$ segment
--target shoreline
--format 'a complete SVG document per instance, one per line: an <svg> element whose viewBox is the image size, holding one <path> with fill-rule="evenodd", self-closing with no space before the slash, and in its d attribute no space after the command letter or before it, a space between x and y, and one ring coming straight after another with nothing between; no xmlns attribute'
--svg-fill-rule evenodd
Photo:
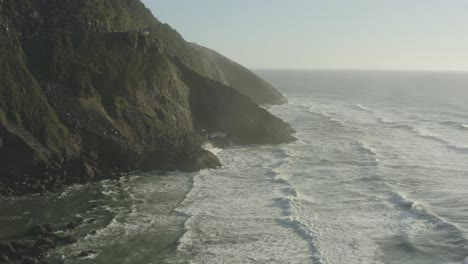
<svg viewBox="0 0 468 264"><path fill-rule="evenodd" d="M78 239L72 246L63 246L50 250L49 257L51 261L59 261L63 254L66 259L83 258L78 256L83 252L87 252L95 257L104 259L113 254L119 254L111 245L129 239L133 232L139 233L154 232L155 245L159 250L161 259L176 253L178 240L184 235L184 223L188 218L177 214L175 210L183 201L191 189L187 182L194 176L190 173L178 173L174 172L163 176L153 173L138 174L124 177L116 181L111 180L83 185L77 188L71 187L60 194L23 197L8 202L4 200L0 201L0 205L6 216L0 219L0 223L6 227L23 226L23 228L18 228L14 235L0 234L0 241L8 242L13 240L20 241L31 238L26 232L29 228L28 223L52 223L53 218L57 220L78 216L83 217L83 224L76 228L65 233ZM53 208L62 204L69 204L79 201L86 206L57 211ZM25 215L20 215L21 209L31 208L32 204L45 204L44 210L31 210ZM166 224L181 222L177 230L164 224L165 218L174 219ZM118 240L110 244L104 242L113 240L107 236L113 237L113 233L122 235L118 236ZM161 219L162 223L148 222L143 219ZM165 188L175 189L168 194ZM137 228L128 235L123 234ZM123 201L114 201L114 199L123 199ZM131 239L127 242L131 245ZM92 224L87 222L93 220ZM121 252L126 252L122 248Z"/></svg>

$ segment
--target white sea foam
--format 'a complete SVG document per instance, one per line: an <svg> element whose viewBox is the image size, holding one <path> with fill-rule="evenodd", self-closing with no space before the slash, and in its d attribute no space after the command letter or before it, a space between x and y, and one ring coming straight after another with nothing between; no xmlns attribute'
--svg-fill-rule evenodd
<svg viewBox="0 0 468 264"><path fill-rule="evenodd" d="M405 197L405 195L399 194L397 193L388 200L390 201L395 204L395 205L404 207L414 214L420 216L433 216L428 213L428 212L423 204L419 202L413 201Z"/></svg>
<svg viewBox="0 0 468 264"><path fill-rule="evenodd" d="M220 132L215 132L211 134L208 136L211 138L225 138L227 137L226 133Z"/></svg>
<svg viewBox="0 0 468 264"><path fill-rule="evenodd" d="M88 185L82 184L75 184L67 188L60 194L59 198L64 198L73 193L77 193L78 192L87 186Z"/></svg>
<svg viewBox="0 0 468 264"><path fill-rule="evenodd" d="M393 203L399 206L411 207L413 204L414 203L403 196L404 195L398 194L394 194L389 200Z"/></svg>
<svg viewBox="0 0 468 264"><path fill-rule="evenodd" d="M291 216L278 220L282 225L286 227L291 228L305 240L309 243L309 245L311 252L311 256L314 264L320 264L325 263L320 255L320 250L317 246L318 242L314 234L313 230L309 227L297 217Z"/></svg>
<svg viewBox="0 0 468 264"><path fill-rule="evenodd" d="M463 233L459 227L455 224L448 221L442 217L434 213L428 209L430 206L424 203L419 201L415 201L407 198L402 194L396 193L388 200L398 206L401 206L413 215L404 214L403 217L421 217L436 227L447 227L457 231L459 233Z"/></svg>
<svg viewBox="0 0 468 264"><path fill-rule="evenodd" d="M88 260L96 259L96 258L98 255L98 253L90 253L86 256L82 257L79 258L82 259L90 259Z"/></svg>
<svg viewBox="0 0 468 264"><path fill-rule="evenodd" d="M444 122L440 122L440 124L448 126L453 128L462 129L468 129L468 125L459 123L460 122L448 121L442 121Z"/></svg>
<svg viewBox="0 0 468 264"><path fill-rule="evenodd" d="M215 147L209 142L205 142L207 143L203 144L202 148L206 150L211 152L216 155L222 151L222 149Z"/></svg>
<svg viewBox="0 0 468 264"><path fill-rule="evenodd" d="M370 109L360 104L356 104L355 107L357 107L357 109L370 113L372 113L374 112Z"/></svg>
<svg viewBox="0 0 468 264"><path fill-rule="evenodd" d="M429 214L422 204L414 203L413 203L411 207L411 212L417 215L426 216L430 215Z"/></svg>
<svg viewBox="0 0 468 264"><path fill-rule="evenodd" d="M420 137L433 140L439 142L446 144L449 144L449 142L435 135L431 134L430 133L423 130L417 128L411 127L411 131L412 131L417 135Z"/></svg>
<svg viewBox="0 0 468 264"><path fill-rule="evenodd" d="M194 178L195 185L181 205L177 208L177 212L189 216L184 226L186 233L179 239L178 253L175 262L183 256L189 254L192 263L241 263L250 262L254 259L263 263L311 263L311 255L308 244L296 231L284 227L278 224L277 220L283 218L283 209L279 210L280 200L276 200L276 206L272 206L272 202L278 197L285 197L283 206L287 207L287 197L294 197L296 191L289 185L287 180L288 176L282 172L287 169L290 155L287 150L274 147L257 148L254 153L250 148L236 148L228 149L220 153L220 158L224 165L223 169L216 171L203 171L197 174Z"/></svg>
<svg viewBox="0 0 468 264"><path fill-rule="evenodd" d="M102 194L108 196L112 196L118 193L114 190L108 189L109 190L105 190L101 191Z"/></svg>
<svg viewBox="0 0 468 264"><path fill-rule="evenodd" d="M397 123L395 122L390 120L382 117L378 117L380 118L377 118L377 121L380 123L385 124L394 125Z"/></svg>
<svg viewBox="0 0 468 264"><path fill-rule="evenodd" d="M376 150L375 150L371 147L366 144L366 143L360 141L356 143L360 151L366 154L373 156L377 156Z"/></svg>

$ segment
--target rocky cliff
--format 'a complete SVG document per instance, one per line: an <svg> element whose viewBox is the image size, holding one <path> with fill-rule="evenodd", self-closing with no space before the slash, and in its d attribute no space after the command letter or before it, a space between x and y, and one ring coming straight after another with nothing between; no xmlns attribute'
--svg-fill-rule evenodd
<svg viewBox="0 0 468 264"><path fill-rule="evenodd" d="M207 133L223 132L234 144L282 143L294 140L290 126L261 108L255 103L282 103L284 97L267 83L243 67L212 51L186 42L175 30L155 19L139 0L21 0L0 0L0 194L20 194L60 189L69 184L114 177L135 170L175 170L193 171L205 168L215 168L221 165L215 156L201 147Z"/></svg>

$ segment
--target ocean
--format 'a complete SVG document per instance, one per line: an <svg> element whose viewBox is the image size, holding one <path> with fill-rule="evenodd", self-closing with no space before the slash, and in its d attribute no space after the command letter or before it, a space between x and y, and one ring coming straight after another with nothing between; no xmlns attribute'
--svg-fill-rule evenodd
<svg viewBox="0 0 468 264"><path fill-rule="evenodd" d="M264 107L291 124L296 130L297 142L274 146L233 146L222 150L206 145L225 164L220 170L206 170L196 173L138 173L113 181L73 186L63 193L42 197L28 197L0 202L0 240L20 238L32 224L66 222L82 216L87 223L74 231L79 237L79 243L56 249L49 258L57 263L66 256L66 263L303 263L326 264L406 263L417 264L467 264L468 257L468 73L361 71L262 70L257 72L287 96L289 104ZM84 258L76 257L83 250L97 250L97 254Z"/></svg>

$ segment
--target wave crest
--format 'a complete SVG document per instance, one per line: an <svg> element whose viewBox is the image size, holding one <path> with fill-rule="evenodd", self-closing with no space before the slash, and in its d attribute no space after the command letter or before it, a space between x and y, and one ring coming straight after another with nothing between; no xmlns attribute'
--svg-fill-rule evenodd
<svg viewBox="0 0 468 264"><path fill-rule="evenodd" d="M215 147L209 142L206 142L206 143L202 145L202 148L214 154L215 155L216 155L222 151L223 151L222 149Z"/></svg>
<svg viewBox="0 0 468 264"><path fill-rule="evenodd" d="M296 211L302 211L302 206L296 199L290 198L280 198L275 201L277 206L281 208L285 217L277 220L277 221L281 226L292 229L308 243L311 251L313 262L319 264L323 263L322 259L320 256L320 251L317 246L318 242L312 228L310 227L296 215Z"/></svg>
<svg viewBox="0 0 468 264"><path fill-rule="evenodd" d="M454 151L460 154L468 154L468 146L462 146L456 145L440 137L426 132L422 130L412 126L405 124L399 124L395 122L389 121L385 121L382 119L381 123L390 125L394 128L402 129L410 132L414 134L418 137L434 141L443 144L449 149Z"/></svg>
<svg viewBox="0 0 468 264"><path fill-rule="evenodd" d="M356 104L355 107L356 108L359 110L370 113L374 113L372 110L360 104Z"/></svg>
<svg viewBox="0 0 468 264"><path fill-rule="evenodd" d="M392 121L389 120L382 117L378 117L380 118L377 118L377 121L382 124L391 125L396 125L396 122Z"/></svg>
<svg viewBox="0 0 468 264"><path fill-rule="evenodd" d="M425 219L433 224L438 227L446 227L451 229L456 230L461 233L463 233L459 227L454 224L447 221L441 217L434 213L433 213L427 209L427 206L420 202L411 200L407 198L403 194L395 193L387 200L391 203L403 209L408 211L414 217L421 217Z"/></svg>
<svg viewBox="0 0 468 264"><path fill-rule="evenodd" d="M454 128L461 129L468 129L468 124L458 123L460 122L448 121L442 121L444 122L440 122L440 124Z"/></svg>

